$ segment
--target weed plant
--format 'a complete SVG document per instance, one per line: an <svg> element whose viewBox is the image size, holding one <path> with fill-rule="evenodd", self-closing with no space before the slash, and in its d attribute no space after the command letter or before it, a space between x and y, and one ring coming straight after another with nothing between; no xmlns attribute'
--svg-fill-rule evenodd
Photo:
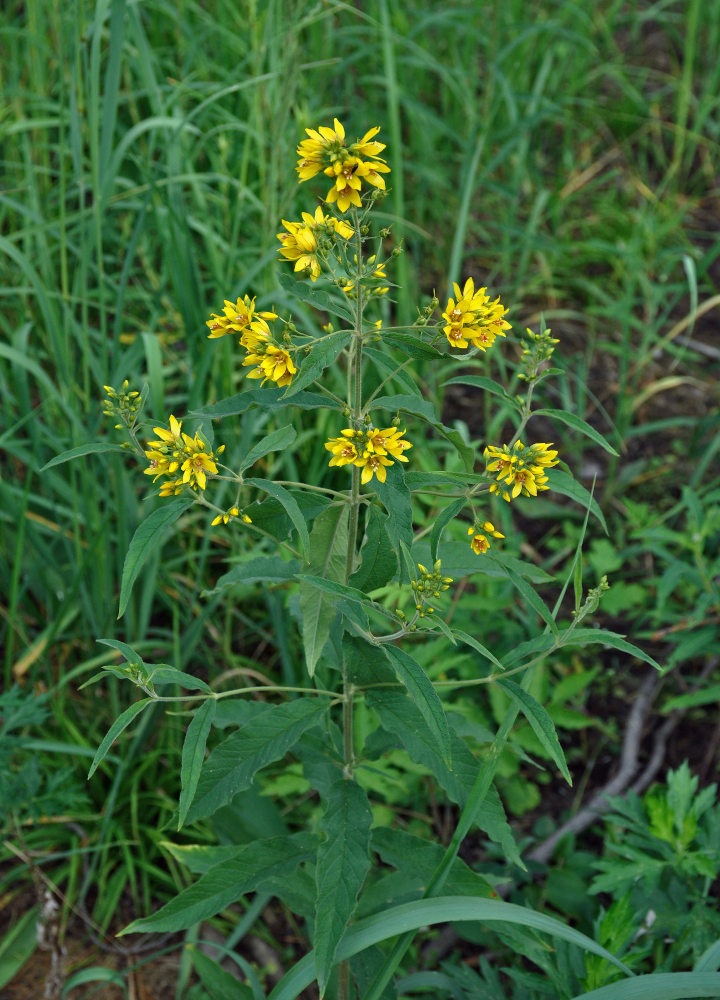
<svg viewBox="0 0 720 1000"><path fill-rule="evenodd" d="M108 659L94 639L111 635L152 661L166 661L207 679L226 673L252 684L271 674L288 686L302 682L300 644L277 589L262 583L239 589L233 606L221 591L204 597L241 552L235 535L191 530L148 557L121 621L114 621L125 552L150 506L122 452L39 468L73 447L108 446L106 422L97 404L102 385L148 384L145 412L153 423L235 394L241 381L229 342L207 351L203 338L208 311L253 287L260 309L288 310L291 292L278 286L275 239L280 220L308 210L286 168L299 134L318 121L385 122L392 181L389 196L375 211L406 251L393 262L393 293L378 306L385 324L412 322L421 293L467 274L504 292L515 330L539 327L541 310L563 347L552 362L564 370L542 386L541 406L584 417L621 455L616 460L590 439L556 423L551 440L602 502L611 542L591 516L583 567L586 588L608 572L613 583L599 616L614 631L638 633L664 664L670 655L686 707L699 714L715 695L692 678L711 658L717 619L717 531L712 522L718 440L713 345L718 246L713 171L717 150L717 3L561 3L429 6L375 1L351 10L344 4L223 4L211 12L196 4L55 6L35 0L0 12L5 57L0 68L4 95L0 244L5 275L0 346L0 573L4 691L17 682L52 691L53 718L26 736L42 743L49 775L55 761L76 763L76 782L107 727L131 702L131 689L111 678L78 694L77 687ZM94 808L69 815L83 830L22 818L25 845L71 866L52 873L68 893L64 920L78 904L108 927L117 901L141 913L186 883L186 875L160 844L180 790L168 760L179 760L184 724L155 712L87 790ZM608 734L614 726L586 704L590 682L608 688L626 656L576 652L541 666L532 693L546 705L572 761L583 718ZM585 513L552 495L516 517L504 543L507 553L532 552L538 586L575 552ZM510 648L536 623L508 581L476 576L472 601L453 600L454 621L471 633L478 614L491 621L493 648ZM335 434L324 412L288 418L298 435L291 450L266 457L265 478L334 483L316 441ZM468 439L501 440L510 428L505 409L475 385L448 388L443 419ZM522 814L544 788L518 755L504 755L498 778L508 808ZM441 401L450 368L416 361L413 375L428 400ZM227 443L229 467L274 423L264 411L245 421L247 439ZM456 704L477 725L496 726L506 707L495 695L491 710L467 695ZM414 468L454 468L442 438L410 453ZM381 783L387 810L402 810L402 781L391 768ZM427 496L412 504L415 524L432 526L442 507ZM3 873L11 898L27 880L27 869L13 860ZM322 318L301 304L297 326L318 337ZM507 385L515 347L493 356ZM457 657L458 677L472 679L472 660ZM542 751L526 724L523 753ZM428 643L426 669L436 668L439 648ZM426 801L426 778L419 773L412 788Z"/></svg>

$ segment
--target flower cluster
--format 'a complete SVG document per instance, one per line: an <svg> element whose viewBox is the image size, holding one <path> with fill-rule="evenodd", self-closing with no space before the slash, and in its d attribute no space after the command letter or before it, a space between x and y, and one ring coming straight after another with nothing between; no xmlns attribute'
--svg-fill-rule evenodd
<svg viewBox="0 0 720 1000"><path fill-rule="evenodd" d="M523 342L522 359L524 371L517 374L517 379L530 383L536 379L543 363L550 359L559 340L550 336L550 329L545 329L536 335L530 329L526 327L526 336Z"/></svg>
<svg viewBox="0 0 720 1000"><path fill-rule="evenodd" d="M496 473L496 481L490 485L490 492L500 494L508 502L520 495L529 496L536 496L538 492L549 489L545 470L557 464L557 451L551 450L553 444L539 443L526 447L519 439L512 446L504 445L500 447L490 446L486 447L483 454L486 461L486 473Z"/></svg>
<svg viewBox="0 0 720 1000"><path fill-rule="evenodd" d="M473 536L470 543L473 551L477 554L483 554L487 552L490 546L490 542L488 536L495 538L504 538L505 536L495 529L494 525L490 521L486 521L481 524L477 524L468 528L468 535Z"/></svg>
<svg viewBox="0 0 720 1000"><path fill-rule="evenodd" d="M186 486L195 491L205 489L208 475L218 475L215 452L209 450L197 433L192 438L181 430L182 424L171 414L169 422L169 431L159 426L153 429L159 440L149 441L145 454L150 463L148 468L144 470L145 474L153 476L153 482L163 475L169 480L161 485L160 496L165 497L180 494ZM218 449L217 454L223 453L224 446Z"/></svg>
<svg viewBox="0 0 720 1000"><path fill-rule="evenodd" d="M104 386L108 398L104 402L103 414L120 420L122 422L115 425L115 429L130 428L134 427L143 405L140 393L136 391L129 391L129 382L126 378L121 388L117 390L110 386Z"/></svg>
<svg viewBox="0 0 720 1000"><path fill-rule="evenodd" d="M302 222L281 221L287 232L276 234L282 245L278 250L286 260L295 262L294 270L308 273L313 283L320 276L321 266L318 256L318 238L335 234L347 240L352 236L353 230L348 224L324 214L319 205L313 214L302 212Z"/></svg>
<svg viewBox="0 0 720 1000"><path fill-rule="evenodd" d="M238 507L234 505L216 516L211 523L212 526L216 526L221 523L227 525L231 519L240 518L245 524L251 524L252 520L248 515L243 512L242 513Z"/></svg>
<svg viewBox="0 0 720 1000"><path fill-rule="evenodd" d="M259 312L255 311L255 300L246 295L234 303L225 299L223 315L213 314L211 320L205 322L210 329L209 339L218 338L230 333L240 333L239 343L248 352L246 358L242 361L243 366L256 366L247 376L253 379L262 379L262 384L269 380L283 386L290 384L297 369L288 351L274 343L268 321L276 319L278 314L267 311Z"/></svg>
<svg viewBox="0 0 720 1000"><path fill-rule="evenodd" d="M223 316L213 313L206 324L210 329L209 339L215 339L233 333L240 333L241 337L249 333L254 333L260 336L270 336L270 329L267 321L277 319L277 314L267 311L259 312L255 311L255 299L246 295L242 298L238 298L235 303L228 300L224 300Z"/></svg>
<svg viewBox="0 0 720 1000"><path fill-rule="evenodd" d="M382 173L388 173L390 169L379 155L386 146L374 140L374 136L379 132L379 127L371 128L360 140L346 146L344 126L335 118L333 129L322 125L317 129L305 129L308 139L301 141L297 149L298 160L297 169L300 183L322 172L334 181L326 197L326 203L336 203L340 212L345 213L350 206L361 207L361 194L363 181L380 189L386 188Z"/></svg>
<svg viewBox="0 0 720 1000"><path fill-rule="evenodd" d="M341 466L351 464L362 469L361 482L364 486L375 475L381 483L386 481L386 468L394 464L392 458L405 463L409 460L402 452L412 447L411 443L403 438L405 430L401 431L394 427L379 429L370 427L363 430L344 429L339 437L330 439L324 446L333 454L328 466Z"/></svg>
<svg viewBox="0 0 720 1000"><path fill-rule="evenodd" d="M383 296L389 291L389 287L379 283L387 281L387 275L385 270L386 262L376 263L376 255L371 255L367 261L367 266L365 270L365 278L362 282L363 286L368 283L367 294L374 296ZM356 298L355 282L351 281L343 284L343 291L348 298L352 299ZM355 263L357 263L357 255L355 255Z"/></svg>
<svg viewBox="0 0 720 1000"><path fill-rule="evenodd" d="M510 324L503 318L508 311L501 304L499 298L491 301L486 294L486 288L475 290L473 279L468 277L462 290L456 282L453 286L456 299L450 298L442 317L447 322L443 329L451 347L466 349L471 345L483 351L492 346L497 336L505 336L505 331L510 329Z"/></svg>
<svg viewBox="0 0 720 1000"><path fill-rule="evenodd" d="M417 563L420 573L419 580L411 580L411 587L414 593L416 604L414 605L422 618L426 612L433 614L434 608L426 604L432 598L439 598L441 592L447 590L454 579L443 575L441 569L441 560L438 559L434 564L432 572L428 571L424 565Z"/></svg>

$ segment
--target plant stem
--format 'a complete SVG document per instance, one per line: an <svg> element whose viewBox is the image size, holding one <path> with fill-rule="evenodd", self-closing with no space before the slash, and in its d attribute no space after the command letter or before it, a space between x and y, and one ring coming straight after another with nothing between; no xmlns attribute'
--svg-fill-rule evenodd
<svg viewBox="0 0 720 1000"><path fill-rule="evenodd" d="M362 253L362 236L357 214L353 209L353 223L355 231L355 262L356 266L354 286L356 295L355 322L350 364L348 368L348 407L351 411L353 429L358 430L362 417L363 290L361 280L363 270ZM346 780L352 780L354 776L355 757L354 752L354 686L348 675L346 662L343 657L342 669L343 685L343 735L344 775ZM358 533L360 501L361 469L353 465L350 499L350 509L345 571L346 586L354 570ZM346 959L340 963L338 971L338 1000L349 1000L350 974L349 964Z"/></svg>

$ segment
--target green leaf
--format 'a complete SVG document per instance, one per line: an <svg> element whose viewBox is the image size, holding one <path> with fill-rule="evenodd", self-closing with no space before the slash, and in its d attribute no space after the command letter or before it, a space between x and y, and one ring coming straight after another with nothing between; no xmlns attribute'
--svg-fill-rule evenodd
<svg viewBox="0 0 720 1000"><path fill-rule="evenodd" d="M308 565L311 580L333 581L345 579L348 537L349 508L346 503L329 508L316 518L310 538L311 559ZM337 599L301 575L297 575L300 581L299 602L302 619L301 628L307 670L310 677L314 676L316 665L329 636L331 626L336 614Z"/></svg>
<svg viewBox="0 0 720 1000"><path fill-rule="evenodd" d="M367 511L365 527L365 536L360 553L361 560L359 568L353 573L348 582L352 587L367 593L384 586L397 572L397 557L392 549L386 528L386 518L374 504Z"/></svg>
<svg viewBox="0 0 720 1000"><path fill-rule="evenodd" d="M95 640L99 643L116 649L124 656L127 662L132 664L136 663L144 667L143 658L131 647L127 644L119 640L102 638Z"/></svg>
<svg viewBox="0 0 720 1000"><path fill-rule="evenodd" d="M327 702L307 698L276 705L266 704L244 725L217 746L203 765L195 797L186 817L186 822L190 823L210 815L227 803L239 792L249 788L257 771L268 764L283 757L308 729L319 723L327 711Z"/></svg>
<svg viewBox="0 0 720 1000"><path fill-rule="evenodd" d="M433 403L419 395L398 394L396 395L378 397L372 401L372 408L382 408L392 411L402 411L422 418L431 423L436 424L439 420Z"/></svg>
<svg viewBox="0 0 720 1000"><path fill-rule="evenodd" d="M549 627L554 636L558 637L558 630L557 625L550 611L530 584L526 582L523 578L510 567L506 565L504 568L507 575L513 585L522 595L527 603L542 619Z"/></svg>
<svg viewBox="0 0 720 1000"><path fill-rule="evenodd" d="M240 415L246 412L253 406L257 406L264 411L271 411L284 408L288 405L283 399L278 388L259 388L249 389L211 405L190 412L193 417L219 419ZM299 408L314 410L320 408L339 409L339 404L323 394L300 391L293 396L292 405Z"/></svg>
<svg viewBox="0 0 720 1000"><path fill-rule="evenodd" d="M354 318L348 306L341 300L331 295L326 291L301 279L296 278L281 271L277 274L280 286L294 298L304 302L320 310L339 316L349 322L354 324Z"/></svg>
<svg viewBox="0 0 720 1000"><path fill-rule="evenodd" d="M125 558L122 576L118 618L124 614L133 586L142 567L151 554L162 544L166 530L192 505L193 500L182 498L165 503L141 522L133 536Z"/></svg>
<svg viewBox="0 0 720 1000"><path fill-rule="evenodd" d="M585 435L612 455L619 458L618 453L607 441L604 437L584 420L575 414L564 410L556 409L539 409L531 412L531 417L538 416L544 416L556 420Z"/></svg>
<svg viewBox="0 0 720 1000"><path fill-rule="evenodd" d="M177 830L181 829L196 790L205 753L207 738L214 720L217 702L213 697L203 703L195 712L186 733L182 751L181 764L181 792L178 811L178 823Z"/></svg>
<svg viewBox="0 0 720 1000"><path fill-rule="evenodd" d="M316 866L315 951L316 976L320 987L320 995L324 996L337 947L355 910L358 896L370 867L369 848L372 818L366 794L355 781L339 776L330 786L326 809L319 828L326 838L318 850Z"/></svg>
<svg viewBox="0 0 720 1000"><path fill-rule="evenodd" d="M148 671L148 678L154 685L161 686L169 684L174 684L189 690L200 690L208 693L212 690L204 680L165 664L145 664Z"/></svg>
<svg viewBox="0 0 720 1000"><path fill-rule="evenodd" d="M435 777L439 785L458 806L464 806L473 787L481 764L472 754L465 743L451 729L450 736L451 741L452 771L447 766L438 750L437 741L413 701L403 692L384 689L366 690L367 703L377 711L384 729L393 739L395 744L404 748L413 761L427 768ZM507 859L522 867L522 862L501 802L495 788L491 786L473 822L501 847ZM383 683L381 679L372 681ZM357 671L357 660L354 665Z"/></svg>
<svg viewBox="0 0 720 1000"><path fill-rule="evenodd" d="M383 345L398 348L404 352L408 357L418 360L437 360L442 358L443 354L416 335L408 333L400 333L383 331L382 336Z"/></svg>
<svg viewBox="0 0 720 1000"><path fill-rule="evenodd" d="M500 679L495 682L516 704L531 726L540 742L556 765L567 782L572 786L572 780L568 770L564 754L558 739L555 727L546 709L520 686L509 680Z"/></svg>
<svg viewBox="0 0 720 1000"><path fill-rule="evenodd" d="M307 524L295 499L285 488L273 482L262 479L249 478L244 480L246 485L253 485L274 498L281 504L298 533L303 554L306 558L309 550L309 537Z"/></svg>
<svg viewBox="0 0 720 1000"><path fill-rule="evenodd" d="M587 510L589 506L590 511L600 523L607 535L608 528L603 514L597 502L590 492L567 473L557 468L550 468L545 470L548 478L548 485L550 490L561 494L576 502Z"/></svg>
<svg viewBox="0 0 720 1000"><path fill-rule="evenodd" d="M372 832L372 847L381 857L384 863L419 880L420 885L427 885L442 861L445 851L442 844L412 835L403 830L384 827L375 827ZM448 895L483 897L489 897L494 888L493 884L485 875L476 873L459 858L455 858L445 885Z"/></svg>
<svg viewBox="0 0 720 1000"><path fill-rule="evenodd" d="M127 450L119 445L112 444L105 441L99 441L85 444L63 452L52 459L43 466L39 471L43 472L53 467L82 456L110 452L119 452L127 454Z"/></svg>
<svg viewBox="0 0 720 1000"><path fill-rule="evenodd" d="M443 706L432 684L422 668L413 657L398 647L387 645L382 649L398 679L407 688L437 744L437 749L445 764L451 766L450 734Z"/></svg>
<svg viewBox="0 0 720 1000"><path fill-rule="evenodd" d="M297 435L295 430L290 424L272 432L261 439L247 454L240 462L239 471L243 472L261 458L270 453L283 450L294 441Z"/></svg>
<svg viewBox="0 0 720 1000"><path fill-rule="evenodd" d="M412 524L411 495L404 481L403 472L398 462L386 470L387 477L385 484L373 479L372 484L378 497L388 514L386 529L392 547L397 553L401 542L411 548L413 535Z"/></svg>
<svg viewBox="0 0 720 1000"><path fill-rule="evenodd" d="M223 590L238 585L252 585L259 582L282 583L293 580L300 567L300 561L296 559L286 560L279 556L260 556L237 565L219 578L215 587L211 590L201 592L203 596L210 596Z"/></svg>
<svg viewBox="0 0 720 1000"><path fill-rule="evenodd" d="M560 642L561 646L601 644L627 653L655 667L658 671L663 672L662 666L640 648L625 640L624 636L607 630L586 628L577 628L560 635Z"/></svg>
<svg viewBox="0 0 720 1000"><path fill-rule="evenodd" d="M0 943L0 990L11 982L38 946L37 922L39 913L39 907L31 907L16 920L5 933Z"/></svg>
<svg viewBox="0 0 720 1000"><path fill-rule="evenodd" d="M257 890L266 879L276 876L287 876L300 864L313 857L316 842L310 834L304 832L291 835L254 841L237 849L235 856L212 868L192 885L183 890L151 916L135 920L122 930L120 934L147 932L174 932L186 929L219 913L246 893Z"/></svg>
<svg viewBox="0 0 720 1000"><path fill-rule="evenodd" d="M342 961L380 942L422 927L443 923L468 921L505 922L535 929L574 944L607 960L627 975L632 975L631 971L613 955L595 941L558 920L524 907L502 901L462 897L438 897L405 903L359 921L348 929L338 948L337 959ZM312 952L298 962L271 991L267 1000L295 1000L313 981L315 958ZM680 993L661 1000L680 1000ZM634 977L630 982L634 984L645 977ZM598 1000L612 1000L609 993ZM720 975L715 975L715 980L720 987ZM625 1000L630 1000L631 994L627 994Z"/></svg>
<svg viewBox="0 0 720 1000"><path fill-rule="evenodd" d="M614 983L586 993L577 995L573 1000L699 1000L704 997L716 1000L720 993L720 974L707 972L683 972L679 973L653 973Z"/></svg>
<svg viewBox="0 0 720 1000"><path fill-rule="evenodd" d="M462 497L451 504L442 511L435 519L430 536L430 549L433 565L437 559L437 551L442 533L447 524L457 516L463 509L467 502L466 498Z"/></svg>
<svg viewBox="0 0 720 1000"><path fill-rule="evenodd" d="M351 334L347 329L325 335L311 348L299 367L298 372L293 377L292 382L286 389L281 398L285 401L289 400L306 387L319 379L323 372L329 365L333 364L349 342Z"/></svg>
<svg viewBox="0 0 720 1000"><path fill-rule="evenodd" d="M253 1000L253 993L249 986L242 983L234 976L224 970L218 963L202 952L193 944L189 944L188 947L193 967L212 1000Z"/></svg>
<svg viewBox="0 0 720 1000"><path fill-rule="evenodd" d="M320 577L308 574L298 574L297 579L304 583L337 599L341 598L360 605L369 610L376 611L388 615L393 614L386 608L367 597L363 591Z"/></svg>
<svg viewBox="0 0 720 1000"><path fill-rule="evenodd" d="M93 966L76 971L64 980L61 994L62 1000L66 999L75 988L92 982L105 983L110 983L117 989L121 990L126 1000L128 1000L129 996L126 981L122 973L116 970L101 966Z"/></svg>
<svg viewBox="0 0 720 1000"><path fill-rule="evenodd" d="M147 698L133 704L120 715L114 722L95 753L88 775L89 780L106 755L114 741L135 718L155 699Z"/></svg>
<svg viewBox="0 0 720 1000"><path fill-rule="evenodd" d="M500 397L512 405L514 409L519 410L519 406L517 402L506 390L502 385L487 377L481 376L463 375L451 379L443 383L443 386L456 385L465 385L478 388Z"/></svg>
<svg viewBox="0 0 720 1000"><path fill-rule="evenodd" d="M465 632L456 628L452 627L453 635L462 642L472 647L500 670L504 672L505 668L501 661L495 657L493 653L472 636Z"/></svg>

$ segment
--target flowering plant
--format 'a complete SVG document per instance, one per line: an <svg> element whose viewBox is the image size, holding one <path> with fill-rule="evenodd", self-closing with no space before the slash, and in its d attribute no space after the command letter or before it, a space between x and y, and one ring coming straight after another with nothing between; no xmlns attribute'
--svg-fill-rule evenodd
<svg viewBox="0 0 720 1000"><path fill-rule="evenodd" d="M569 623L559 621L562 594L551 611L533 589L522 563L502 551L505 535L494 525L516 502L552 489L573 498L602 520L593 498L563 470L552 444L533 442L525 429L536 412L569 424L612 451L597 432L569 413L532 409L533 390L552 370L545 367L557 342L544 329L521 340L517 375L527 390L516 397L488 377L467 370L511 330L507 308L467 277L436 320L437 298L421 309L412 327L385 326L374 311L389 295L392 257L383 256L389 230L372 231L374 209L383 196L388 172L376 126L352 143L337 118L331 127L308 129L297 150L300 183L324 176L331 181L321 206L281 225L279 254L305 282L282 275L283 288L334 318L317 337L270 309L259 309L248 292L230 299L207 322L210 340L236 334L248 376L261 384L193 415L204 423L191 437L174 414L141 442L141 395L107 386L106 412L123 426L164 502L141 524L128 552L119 600L122 614L143 563L170 524L194 506L204 512L206 528L244 531L250 555L218 582L219 589L254 580L288 588L300 624L307 682L300 688L273 684L220 692L210 683L163 665L144 664L130 646L107 639L128 659L124 674L147 695L119 717L96 754L91 775L121 732L152 702L181 703L194 710L183 748L178 827L210 818L247 794L257 773L292 752L322 806L316 826L234 845L196 848L198 880L152 916L134 921L124 932L181 930L211 917L255 889L279 896L311 925L314 948L270 992L271 1000L290 1000L316 978L322 996L380 998L419 926L450 920L496 920L538 927L598 952L598 945L562 924L498 900L491 877L472 872L457 855L467 831L479 827L515 864L523 864L492 780L519 714L530 723L547 757L569 782L567 764L548 711L529 693L534 669L549 653L566 645L598 640L644 657L620 636L578 627L597 605L601 587L583 601L574 559L575 610ZM247 474L249 469L296 440L292 424L272 430L235 462L224 465L207 432L211 420L229 421L253 407L281 413L286 407L327 410L336 429L324 444L332 485L272 480ZM543 625L524 645L503 659L485 646L483 630L468 635L435 607L464 569L455 544L443 540L459 526L465 555L509 580ZM372 771L384 753L399 747L434 779L458 810L455 831L447 848L373 820ZM450 381L498 395L517 426L505 444L487 444L479 472L476 452L456 428L446 427L411 375L412 362L458 358L464 372ZM473 687L496 685L508 699L507 713L489 748L477 757L483 734L473 735L449 709L448 695L469 682L429 676L421 661L423 645L435 634L477 656ZM416 459L424 428L457 455L455 467L428 472ZM434 524L414 532L413 495L439 498ZM186 688L182 697L157 690L170 683ZM214 498L231 490L230 506ZM401 890L391 869L403 873Z"/></svg>

